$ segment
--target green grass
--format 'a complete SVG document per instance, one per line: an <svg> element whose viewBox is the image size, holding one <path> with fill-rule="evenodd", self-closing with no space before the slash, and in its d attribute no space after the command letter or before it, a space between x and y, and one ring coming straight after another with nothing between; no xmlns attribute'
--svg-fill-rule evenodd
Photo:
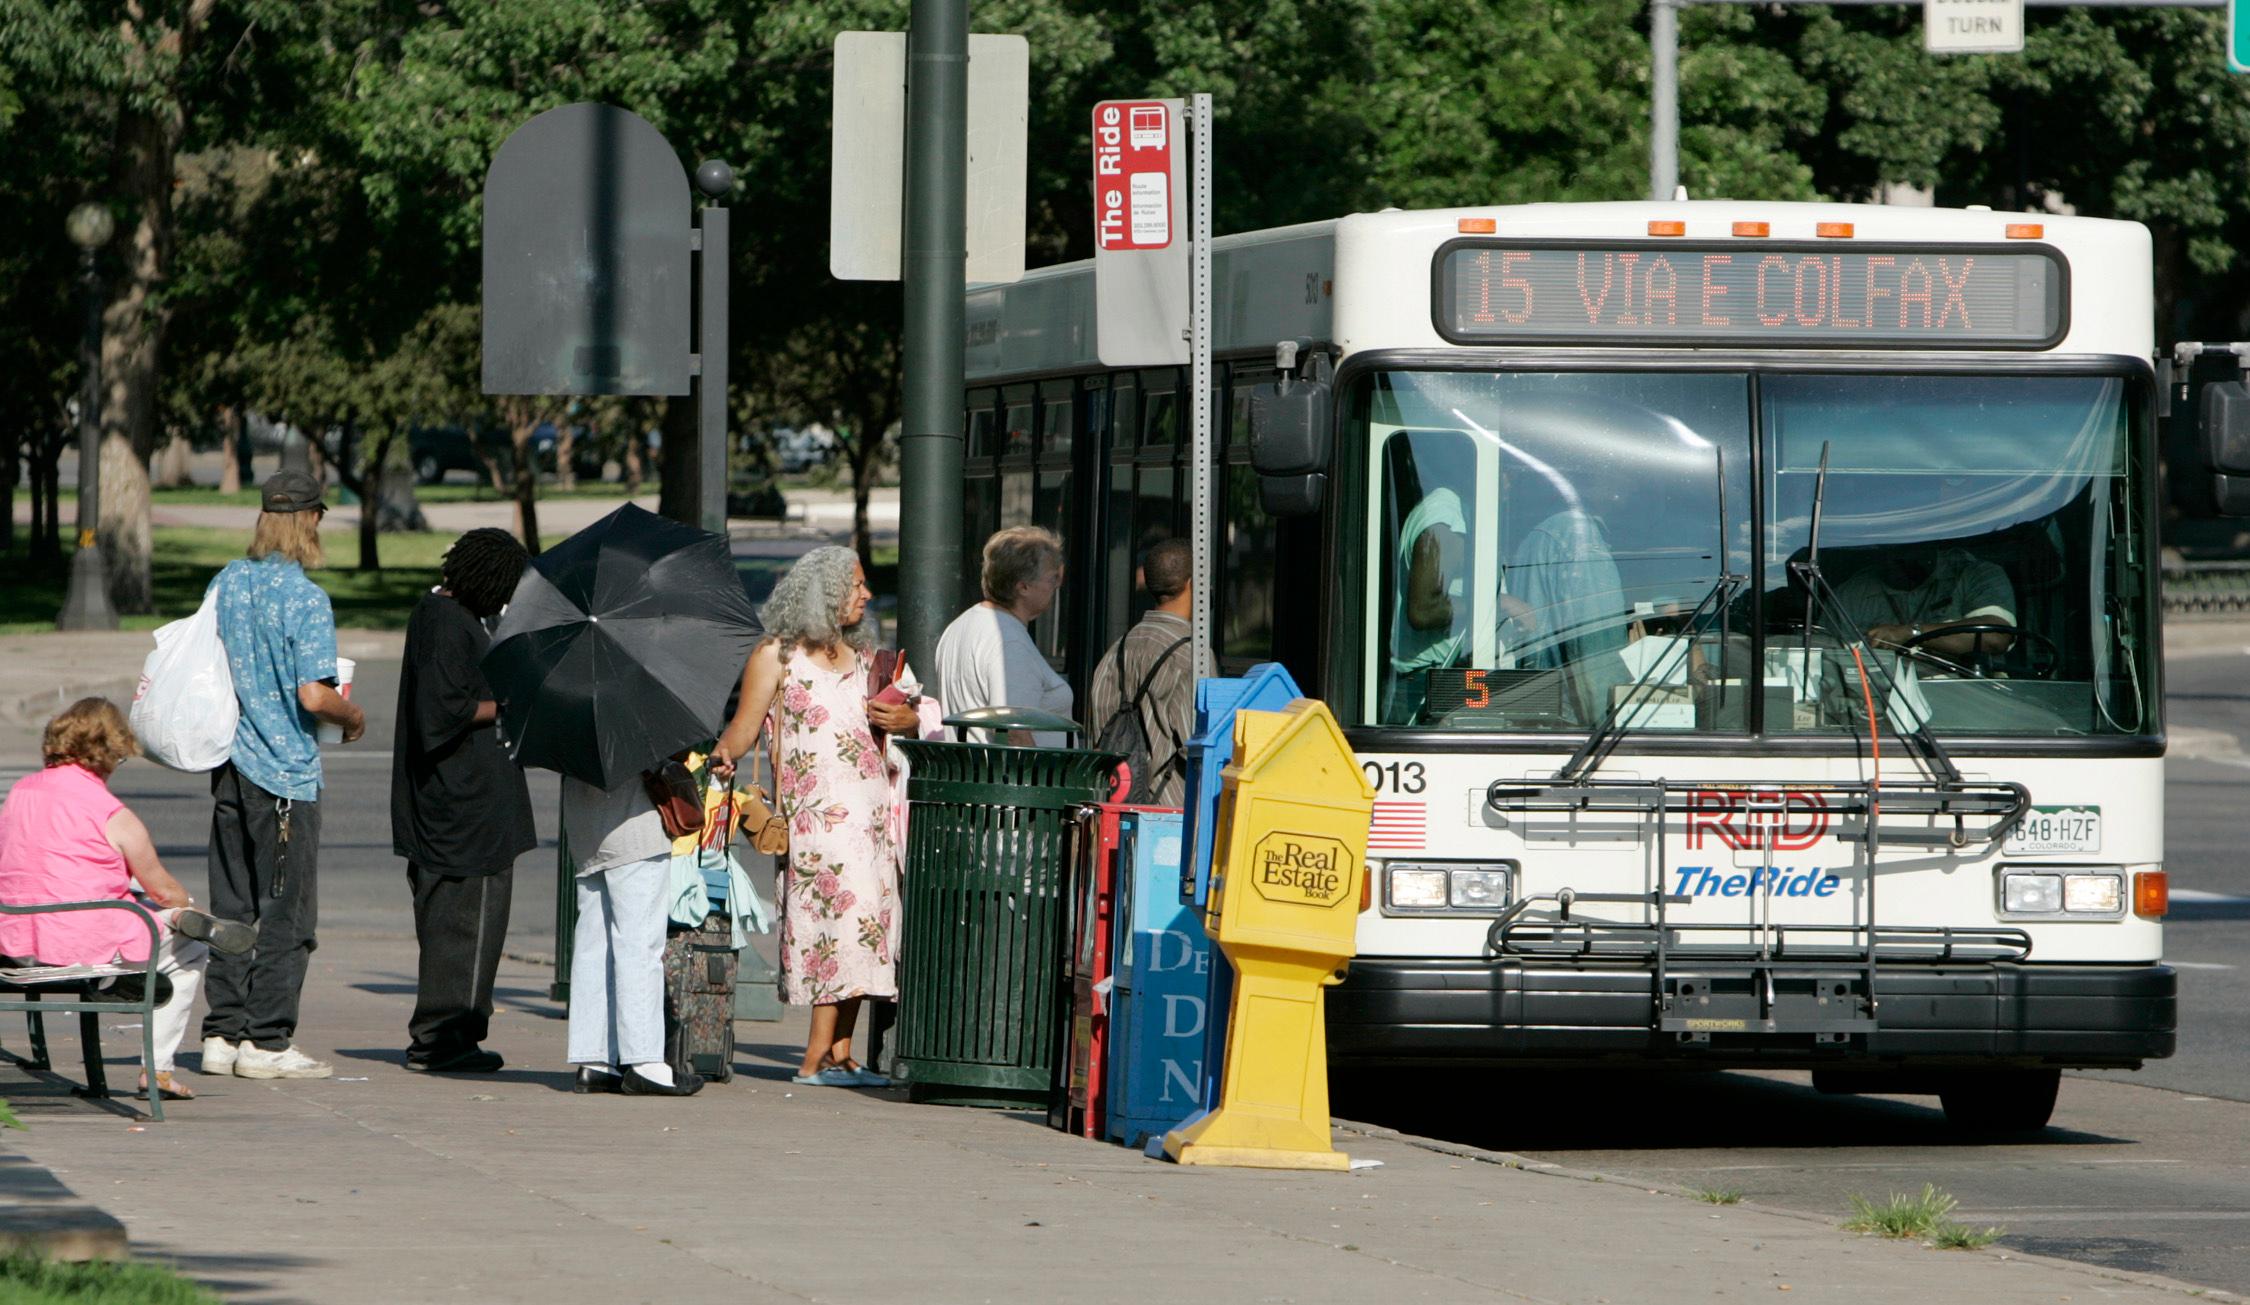
<svg viewBox="0 0 2250 1305"><path fill-rule="evenodd" d="M442 531L379 536L378 549L385 568L379 572L357 571L357 539L347 531L323 534L329 565L310 574L330 595L339 627L366 629L403 629L415 601L437 581L440 559L455 536ZM149 629L194 612L213 573L244 553L249 531L206 527L161 527L152 533L152 576L156 613L121 618L124 629ZM50 564L32 563L21 543L0 558L10 581L0 588L0 634L50 630L66 591L71 540L65 539L65 558ZM550 547L564 536L548 536Z"/></svg>
<svg viewBox="0 0 2250 1305"><path fill-rule="evenodd" d="M1697 1199L1703 1202L1716 1205L1729 1206L1737 1204L1743 1199L1743 1194L1739 1189L1710 1187L1691 1189L1691 1194Z"/></svg>
<svg viewBox="0 0 2250 1305"><path fill-rule="evenodd" d="M1940 1226L1932 1236L1932 1244L1940 1249L1969 1250L1982 1250L2005 1235L2005 1229L1994 1227L1977 1230L1964 1225L1949 1222Z"/></svg>
<svg viewBox="0 0 2250 1305"><path fill-rule="evenodd" d="M158 1266L123 1263L59 1263L18 1255L0 1259L0 1305L217 1305L221 1298L196 1284Z"/></svg>
<svg viewBox="0 0 2250 1305"><path fill-rule="evenodd" d="M1981 1249L2004 1236L2004 1228L1974 1229L1951 1221L1948 1217L1958 1205L1957 1199L1927 1182L1917 1196L1894 1192L1880 1204L1855 1194L1850 1198L1854 1214L1841 1226L1849 1231L1895 1239L1924 1240L1941 1249Z"/></svg>

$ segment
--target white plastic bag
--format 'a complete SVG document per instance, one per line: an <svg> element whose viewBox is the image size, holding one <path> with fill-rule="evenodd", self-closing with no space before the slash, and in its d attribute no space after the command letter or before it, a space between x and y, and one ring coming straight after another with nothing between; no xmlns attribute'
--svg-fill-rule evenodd
<svg viewBox="0 0 2250 1305"><path fill-rule="evenodd" d="M218 631L216 586L212 587L195 615L163 626L155 632L156 649L146 658L130 713L130 722L145 755L166 767L189 772L208 772L229 761L239 713L226 652Z"/></svg>

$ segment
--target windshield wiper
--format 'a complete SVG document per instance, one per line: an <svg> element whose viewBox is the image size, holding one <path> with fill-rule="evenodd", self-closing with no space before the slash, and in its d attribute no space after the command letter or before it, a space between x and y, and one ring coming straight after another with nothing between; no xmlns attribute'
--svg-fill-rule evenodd
<svg viewBox="0 0 2250 1305"><path fill-rule="evenodd" d="M1668 677L1672 666L1686 658L1707 622L1731 612L1733 601L1750 577L1731 571L1731 539L1727 519L1724 450L1714 450L1717 466L1720 576L1691 613L1672 650L1649 664L1634 681L1622 699L1614 702L1608 713L1552 778L1559 783L1575 783L1589 778L1633 727L1621 723L1639 706L1645 691L1658 681L1653 678L1660 669ZM1722 625L1720 692L1724 692L1727 633Z"/></svg>
<svg viewBox="0 0 2250 1305"><path fill-rule="evenodd" d="M1891 715L1890 705L1897 697L1897 688L1881 658L1830 587L1819 565L1819 541L1829 463L1830 442L1824 440L1815 484L1806 559L1790 562L1789 570L1807 589L1807 607L1802 641L1804 673L1809 677L1816 675L1810 655L1815 618L1824 602L1832 609L1850 643L1866 649L1869 655L1866 661L1880 683L1884 710L1869 722L1871 731L1881 729L1881 718ZM1926 711L1908 704L1907 714L1915 721L1911 732L1893 724L1893 734L1909 745L1932 775L1953 786L1963 783L1961 774L1930 729Z"/></svg>

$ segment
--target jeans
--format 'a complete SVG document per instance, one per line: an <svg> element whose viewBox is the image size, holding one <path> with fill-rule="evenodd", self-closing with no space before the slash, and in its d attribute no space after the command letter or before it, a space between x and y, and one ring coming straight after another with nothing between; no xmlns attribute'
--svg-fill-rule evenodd
<svg viewBox="0 0 2250 1305"><path fill-rule="evenodd" d="M269 1052L289 1048L297 1028L301 990L315 945L317 856L320 832L320 804L310 799L286 803L241 776L230 763L212 773L214 807L209 846L210 911L220 917L258 925L256 949L247 956L211 955L206 984L208 1011L202 1025L203 1036L250 1042Z"/></svg>
<svg viewBox="0 0 2250 1305"><path fill-rule="evenodd" d="M157 973L169 978L172 990L171 998L155 1010L152 1025L156 1063L145 1068L155 1072L173 1070L177 1050L184 1038L206 971L207 959L213 954L204 943L186 938L170 929L171 912L163 912L166 927L157 960Z"/></svg>
<svg viewBox="0 0 2250 1305"><path fill-rule="evenodd" d="M616 1068L665 1061L663 951L669 922L665 896L669 881L670 857L669 853L579 876L576 881L577 922L575 927L568 1026L568 1061L573 1064Z"/></svg>
<svg viewBox="0 0 2250 1305"><path fill-rule="evenodd" d="M407 863L419 952L417 1002L409 1024L409 1057L432 1059L475 1050L487 1037L493 1005L493 987L506 936L512 893L513 868L486 875L448 875Z"/></svg>

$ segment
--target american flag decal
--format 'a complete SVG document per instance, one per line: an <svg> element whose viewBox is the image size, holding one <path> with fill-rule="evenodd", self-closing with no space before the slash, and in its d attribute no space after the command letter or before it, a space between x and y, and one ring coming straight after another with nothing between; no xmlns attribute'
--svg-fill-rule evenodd
<svg viewBox="0 0 2250 1305"><path fill-rule="evenodd" d="M1423 801L1378 801L1374 802L1367 846L1370 851L1421 850L1426 844L1427 808Z"/></svg>

